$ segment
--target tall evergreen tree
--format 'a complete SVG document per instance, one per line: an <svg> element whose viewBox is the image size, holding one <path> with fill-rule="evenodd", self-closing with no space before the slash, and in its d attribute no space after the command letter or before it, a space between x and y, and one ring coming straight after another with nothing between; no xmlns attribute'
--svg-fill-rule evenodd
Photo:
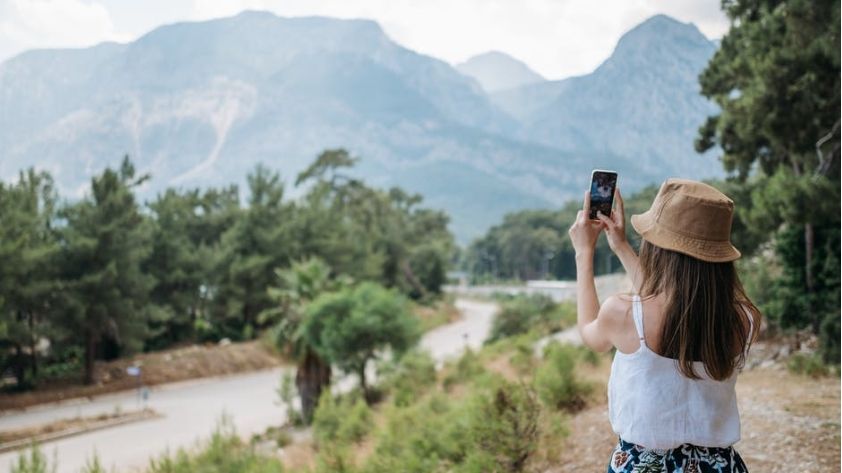
<svg viewBox="0 0 842 473"><path fill-rule="evenodd" d="M149 291L155 281L141 270L141 264L150 251L150 228L135 199L133 189L148 177L137 177L131 161L126 156L118 170L108 169L92 179L91 194L79 202L65 208L62 213L67 223L63 231L63 271L65 280L66 296L63 301L66 313L61 320L79 334L85 352L84 379L87 384L94 382L94 362L97 355L115 356L141 349L147 333Z"/></svg>
<svg viewBox="0 0 842 473"><path fill-rule="evenodd" d="M39 173L31 169L21 172L17 184L0 184L0 219L3 223L0 227L0 267L0 324L3 328L0 338L0 360L2 371L11 366L19 388L33 383L38 374L38 355L40 342L49 340L51 323L56 307L57 276L53 262L59 248L54 228L56 197L51 177L46 173ZM30 375L25 374L28 366Z"/></svg>
<svg viewBox="0 0 842 473"><path fill-rule="evenodd" d="M200 217L198 213L200 198L198 190L181 193L173 189L168 189L149 205L154 220L151 253L144 263L144 271L155 278L155 284L149 297L155 308L150 325L150 347L163 347L181 340L192 338L194 325L202 303L202 285L207 283L208 269L205 264L206 260L200 250L199 242L195 239Z"/></svg>
<svg viewBox="0 0 842 473"><path fill-rule="evenodd" d="M722 7L731 20L731 27L700 79L703 94L719 104L720 112L703 123L696 145L699 152L719 147L726 170L734 173L737 181L750 188L751 201L758 210L746 212L744 224L757 234L774 235L781 231L777 246L784 264L790 266L786 285L799 296L791 298L777 318L784 321L798 319L797 313L809 314L810 324L817 334L823 317L839 320L838 303L830 308L822 294L829 289L838 292L839 266L829 275L822 271L828 258L839 262L840 190L839 184L840 126L840 2L828 0L725 0ZM799 244L801 249L787 248ZM822 248L830 248L826 256Z"/></svg>
<svg viewBox="0 0 842 473"><path fill-rule="evenodd" d="M247 178L249 189L248 207L242 211L234 224L222 237L218 271L220 277L213 290L213 322L221 335L238 339L251 338L259 324L258 314L274 305L266 290L273 282L275 268L288 266L296 253L290 225L293 213L291 204L283 201L284 187L278 173L271 172L265 166L258 166Z"/></svg>

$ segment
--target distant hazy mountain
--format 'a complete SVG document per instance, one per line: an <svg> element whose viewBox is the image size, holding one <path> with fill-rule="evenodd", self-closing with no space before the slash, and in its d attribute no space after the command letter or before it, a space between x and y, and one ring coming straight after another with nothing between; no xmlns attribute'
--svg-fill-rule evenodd
<svg viewBox="0 0 842 473"><path fill-rule="evenodd" d="M546 81L543 77L531 69L524 63L504 53L496 51L491 51L470 58L466 61L456 66L458 71L477 80L483 89L487 92L494 92Z"/></svg>
<svg viewBox="0 0 842 473"><path fill-rule="evenodd" d="M694 25L681 23L662 14L647 20L621 37L612 55L591 74L557 81L526 86L494 95L494 102L523 123L519 138L570 151L583 150L613 154L633 160L642 172L699 177L721 174L721 164L709 156L698 156L693 149L693 140L704 117L715 112L714 106L699 94L698 76L716 49L714 43L703 36Z"/></svg>
<svg viewBox="0 0 842 473"><path fill-rule="evenodd" d="M623 186L629 191L668 176L676 163L704 161L690 150L693 132L710 108L697 97L695 78L713 49L694 27L663 18L654 19L625 36L612 57L593 74L565 82L538 83L516 93L528 98L550 88L554 99L533 103L512 94L508 105L496 94L493 101L473 80L442 61L413 52L391 41L374 21L319 18L280 18L268 13L247 12L231 18L163 26L128 44L108 43L85 49L29 51L0 64L0 179L12 179L20 169L33 165L51 171L64 195L77 196L88 186L90 177L129 153L141 170L154 176L142 191L146 199L167 186L194 187L243 182L245 174L261 162L275 168L290 180L324 148L342 146L363 159L357 172L378 186L398 185L423 194L428 204L446 209L453 218L452 228L462 243L479 234L504 213L521 208L558 206L565 199L580 196L592 167L620 169ZM617 78L630 73L637 74L625 83ZM582 96L566 93L574 85Z"/></svg>

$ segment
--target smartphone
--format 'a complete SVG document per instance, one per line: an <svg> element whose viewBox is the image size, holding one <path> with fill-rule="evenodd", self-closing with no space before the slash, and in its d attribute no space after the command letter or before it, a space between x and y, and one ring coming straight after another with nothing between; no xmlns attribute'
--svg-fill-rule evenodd
<svg viewBox="0 0 842 473"><path fill-rule="evenodd" d="M592 173L590 191L590 213L589 218L597 221L597 210L606 216L610 218L612 209L614 196L618 175L616 171L598 170L593 170Z"/></svg>

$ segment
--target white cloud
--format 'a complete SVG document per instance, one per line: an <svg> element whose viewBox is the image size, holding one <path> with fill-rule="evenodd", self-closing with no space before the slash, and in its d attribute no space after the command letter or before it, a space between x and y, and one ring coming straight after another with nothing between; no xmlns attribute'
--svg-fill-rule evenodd
<svg viewBox="0 0 842 473"><path fill-rule="evenodd" d="M130 39L116 33L107 10L100 3L77 0L0 0L0 61L25 49L52 47L80 47L92 45L105 40L125 40Z"/></svg>

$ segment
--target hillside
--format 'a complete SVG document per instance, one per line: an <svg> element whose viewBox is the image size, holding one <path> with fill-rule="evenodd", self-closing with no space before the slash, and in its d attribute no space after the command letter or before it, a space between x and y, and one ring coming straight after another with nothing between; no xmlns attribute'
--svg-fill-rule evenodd
<svg viewBox="0 0 842 473"><path fill-rule="evenodd" d="M28 51L0 65L0 178L8 180L30 165L51 171L61 192L72 199L81 195L92 175L129 153L141 171L154 176L140 191L146 199L167 186L200 187L243 183L245 174L261 162L278 169L289 181L324 148L343 147L364 158L356 172L378 186L398 185L423 194L430 205L448 210L455 235L464 244L512 210L556 206L567 199L577 198L592 167L619 169L623 187L630 191L679 172L697 177L712 175L720 168L716 160L699 158L690 149L695 128L711 110L697 97L695 77L715 47L694 28L660 16L627 33L610 59L591 75L560 82L541 82L526 86L507 105L496 95L488 95L475 80L442 61L413 52L393 42L374 21L315 17L281 18L266 12L245 12L232 18L163 26L128 44L107 43L85 49ZM632 68L641 73L627 85L618 80ZM664 76L651 88L652 76ZM509 57L507 67L520 63ZM669 44L659 45L663 34Z"/></svg>
<svg viewBox="0 0 842 473"><path fill-rule="evenodd" d="M721 164L711 156L701 157L693 151L693 141L703 118L714 113L716 108L699 94L698 75L715 51L715 44L703 36L694 25L681 23L663 14L647 20L624 35L618 43L612 55L591 74L554 82L539 84L501 93L494 102L522 121L521 138L569 151L585 150L608 153L632 159L637 171L695 178L722 174Z"/></svg>

